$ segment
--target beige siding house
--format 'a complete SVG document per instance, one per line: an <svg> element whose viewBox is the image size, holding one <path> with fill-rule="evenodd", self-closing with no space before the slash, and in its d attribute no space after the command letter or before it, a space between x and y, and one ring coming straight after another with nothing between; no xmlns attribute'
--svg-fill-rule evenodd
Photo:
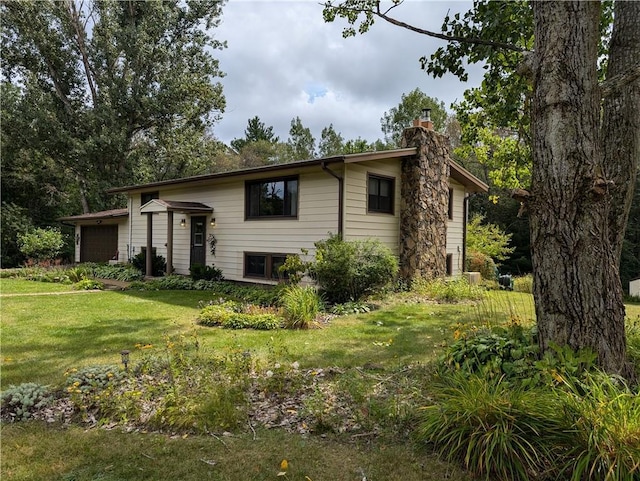
<svg viewBox="0 0 640 481"><path fill-rule="evenodd" d="M158 254L164 256L177 274L188 274L191 266L197 263L219 267L228 280L270 283L277 281L277 268L288 254L301 254L301 249L308 249L310 258L314 253L314 243L338 232L346 239L378 238L399 256L402 204L402 162L416 156L416 147L397 150L348 155L254 168L112 189L110 193L127 193L128 209L69 217L60 220L76 225L76 260L109 260L125 262L150 246ZM486 192L487 186L454 162L450 161L448 218L446 229L447 274L460 274L463 268L467 195L476 192ZM91 255L90 236L110 225L109 236L118 238L109 244L114 254L99 259ZM213 236L216 240L215 255L211 253L210 242Z"/></svg>

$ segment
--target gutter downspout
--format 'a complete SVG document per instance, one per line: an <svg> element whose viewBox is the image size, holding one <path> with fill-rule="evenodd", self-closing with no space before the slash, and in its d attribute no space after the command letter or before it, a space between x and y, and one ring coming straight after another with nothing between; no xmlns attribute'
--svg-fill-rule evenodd
<svg viewBox="0 0 640 481"><path fill-rule="evenodd" d="M133 200L130 194L128 194L128 213L129 213L127 222L128 226L128 236L127 253L128 259L127 257L127 262L131 262L132 256L133 258L132 251L132 243L133 217Z"/></svg>
<svg viewBox="0 0 640 481"><path fill-rule="evenodd" d="M322 162L321 165L322 170L326 172L333 177L338 180L338 204L339 202L338 211L338 234L342 239L343 233L343 220L344 216L343 201L344 179L342 176L331 170L327 167L326 162Z"/></svg>

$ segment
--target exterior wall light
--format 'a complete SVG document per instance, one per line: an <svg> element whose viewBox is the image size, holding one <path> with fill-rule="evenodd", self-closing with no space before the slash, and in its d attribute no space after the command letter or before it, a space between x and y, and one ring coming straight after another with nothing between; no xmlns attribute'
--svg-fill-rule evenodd
<svg viewBox="0 0 640 481"><path fill-rule="evenodd" d="M210 221L210 226L212 227L216 227L216 220L213 216Z"/></svg>
<svg viewBox="0 0 640 481"><path fill-rule="evenodd" d="M186 226L186 219L183 218L180 222L180 226L183 228L187 227Z"/></svg>
<svg viewBox="0 0 640 481"><path fill-rule="evenodd" d="M422 111L422 120L425 121L431 121L431 109L429 108L423 108Z"/></svg>

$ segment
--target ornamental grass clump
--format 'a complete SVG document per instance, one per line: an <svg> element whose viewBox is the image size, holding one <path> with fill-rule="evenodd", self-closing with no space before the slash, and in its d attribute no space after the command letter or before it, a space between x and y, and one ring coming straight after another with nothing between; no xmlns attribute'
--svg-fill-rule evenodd
<svg viewBox="0 0 640 481"><path fill-rule="evenodd" d="M544 441L550 436L560 436L565 427L559 415L561 409L557 398L541 390L527 390L506 382L501 378L491 378L460 371L443 377L434 387L435 405L423 408L422 416L417 433L418 440L431 444L439 455L448 461L460 463L475 476L495 480L529 480L534 473L540 473L553 463L553 445Z"/></svg>
<svg viewBox="0 0 640 481"><path fill-rule="evenodd" d="M584 479L608 481L631 481L640 479L640 397L629 388L621 379L600 373L587 375L581 382L567 378L557 395L563 400L562 410L563 418L566 425L556 442L566 448L565 461L562 471L570 476L571 481L579 481Z"/></svg>
<svg viewBox="0 0 640 481"><path fill-rule="evenodd" d="M321 298L313 287L309 286L289 285L282 293L280 297L280 303L283 309L284 317L284 327L290 329L307 329L315 322L317 315L321 312L323 305Z"/></svg>

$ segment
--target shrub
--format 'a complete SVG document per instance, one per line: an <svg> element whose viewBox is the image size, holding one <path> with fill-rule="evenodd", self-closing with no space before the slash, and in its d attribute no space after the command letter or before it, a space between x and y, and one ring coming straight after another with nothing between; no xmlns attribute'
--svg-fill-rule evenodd
<svg viewBox="0 0 640 481"><path fill-rule="evenodd" d="M152 259L152 275L156 277L162 276L166 271L166 260L165 258L154 253ZM131 259L131 263L135 268L141 272L146 273L146 250L138 254Z"/></svg>
<svg viewBox="0 0 640 481"><path fill-rule="evenodd" d="M284 326L290 329L307 329L315 320L317 315L322 309L322 300L314 288L310 286L304 286L292 285L285 288L280 297L280 303L283 308L285 321Z"/></svg>
<svg viewBox="0 0 640 481"><path fill-rule="evenodd" d="M237 303L228 301L220 304L214 304L206 306L201 310L197 318L198 323L205 326L219 326L224 324L236 311Z"/></svg>
<svg viewBox="0 0 640 481"><path fill-rule="evenodd" d="M195 264L190 267L190 276L193 281L203 280L210 281L219 281L223 279L222 270L217 268L214 266L208 266L199 264Z"/></svg>
<svg viewBox="0 0 640 481"><path fill-rule="evenodd" d="M369 239L362 241L344 241L339 235L331 235L329 239L320 241L315 243L316 249L315 261L310 268L310 273L313 279L317 281L328 301L338 303L361 299L364 295L372 293L382 288L393 281L398 271L397 260L390 250L377 239Z"/></svg>
<svg viewBox="0 0 640 481"><path fill-rule="evenodd" d="M483 298L484 294L484 290L480 287L475 285L471 285L466 278L460 277L443 279L441 278L431 280L427 280L417 276L411 283L411 292L418 295L428 297L438 301L449 302L455 302L465 300L478 300Z"/></svg>
<svg viewBox="0 0 640 481"><path fill-rule="evenodd" d="M559 414L561 410L556 398L542 390L526 390L507 383L501 378L487 378L482 375L470 375L464 372L458 372L446 376L434 385L434 394L437 404L424 408L417 434L419 440L433 444L436 451L446 460L459 462L476 476L501 480L529 480L531 473L540 473L553 459L553 448L544 440L555 435L560 435L564 426Z"/></svg>
<svg viewBox="0 0 640 481"><path fill-rule="evenodd" d="M302 260L299 255L290 254L286 256L285 263L279 267L279 274L283 277L287 279L288 283L293 284L299 284L304 276L305 272L307 272L311 264ZM306 255L309 252L303 248L302 253Z"/></svg>
<svg viewBox="0 0 640 481"><path fill-rule="evenodd" d="M22 254L28 258L34 259L37 262L48 261L52 261L58 257L64 246L64 239L60 230L52 228L36 228L23 234L18 234L18 245Z"/></svg>
<svg viewBox="0 0 640 481"><path fill-rule="evenodd" d="M92 279L85 279L75 283L73 287L77 290L100 290L104 289L104 285L102 282Z"/></svg>
<svg viewBox="0 0 640 481"><path fill-rule="evenodd" d="M467 256L466 261L466 271L473 272L480 272L483 279L492 280L496 280L497 272L497 267L492 258L479 252L474 252L470 251Z"/></svg>
<svg viewBox="0 0 640 481"><path fill-rule="evenodd" d="M533 277L530 273L529 275L514 277L514 291L532 294L533 292Z"/></svg>
<svg viewBox="0 0 640 481"><path fill-rule="evenodd" d="M33 383L24 383L17 386L9 386L9 388L2 392L1 399L1 410L2 418L17 421L26 420L32 417L33 413L49 405L53 401L53 397L48 387Z"/></svg>
<svg viewBox="0 0 640 481"><path fill-rule="evenodd" d="M19 248L17 240L21 234L28 232L33 228L29 213L27 209L19 206L12 202L2 201L1 205L0 226L0 265L4 268L16 266L20 265L25 259Z"/></svg>
<svg viewBox="0 0 640 481"><path fill-rule="evenodd" d="M280 328L282 322L282 318L274 314L257 314L235 313L223 323L223 327L231 329L242 329L271 330Z"/></svg>

